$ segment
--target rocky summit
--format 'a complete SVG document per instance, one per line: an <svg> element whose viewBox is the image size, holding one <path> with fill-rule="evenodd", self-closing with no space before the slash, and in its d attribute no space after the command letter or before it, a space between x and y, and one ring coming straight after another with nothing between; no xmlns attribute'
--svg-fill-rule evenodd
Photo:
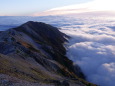
<svg viewBox="0 0 115 86"><path fill-rule="evenodd" d="M59 31L58 28L51 26L51 25L40 22L36 22L30 21L18 27L10 29L9 30L0 32L0 86L97 86L84 80L85 78L83 74L78 66L74 66L72 61L67 58L66 55L65 43L66 43L69 41L66 39L71 38L65 34Z"/></svg>

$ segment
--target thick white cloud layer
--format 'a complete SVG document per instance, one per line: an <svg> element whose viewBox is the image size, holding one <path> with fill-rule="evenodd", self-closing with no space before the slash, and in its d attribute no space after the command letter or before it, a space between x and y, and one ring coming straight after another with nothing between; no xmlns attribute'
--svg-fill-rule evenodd
<svg viewBox="0 0 115 86"><path fill-rule="evenodd" d="M70 44L69 44L67 56L72 60L74 61L74 63L79 65L86 76L87 78L87 80L102 86L115 86L115 81L114 83L115 77L115 31L114 24L115 26L115 21L110 22L111 20L110 21L105 19L106 20L100 18L96 19L87 19L82 21L82 17L81 19L82 25L77 24L77 23L71 26L67 29L66 27L63 27L62 32L63 32L71 36ZM109 27L112 26L114 27ZM70 28L73 27L75 28ZM79 29L78 27L79 25ZM75 23L75 20L74 21Z"/></svg>

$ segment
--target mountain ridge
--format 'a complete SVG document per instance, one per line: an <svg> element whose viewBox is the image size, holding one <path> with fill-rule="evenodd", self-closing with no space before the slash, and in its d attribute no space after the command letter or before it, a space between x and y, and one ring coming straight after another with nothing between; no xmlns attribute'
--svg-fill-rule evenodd
<svg viewBox="0 0 115 86"><path fill-rule="evenodd" d="M79 67L73 65L73 62L66 57L66 50L64 46L63 46L66 41L67 43L67 39L65 39L70 37L63 33L61 33L58 29L58 28L52 26L41 22L36 22L30 21L20 26L6 31L2 31L0 34L0 65L1 63L0 69L0 73L8 75L19 78L19 79L24 80L31 82L35 82L40 83L38 82L47 83L53 83L54 85L59 84L57 85L67 86L67 84L71 86L73 86L71 84L76 84L76 86L78 85L85 86L85 84L89 84L88 82L84 81L84 76ZM81 79L79 78L83 78L83 79ZM61 82L62 80L63 82L63 83Z"/></svg>

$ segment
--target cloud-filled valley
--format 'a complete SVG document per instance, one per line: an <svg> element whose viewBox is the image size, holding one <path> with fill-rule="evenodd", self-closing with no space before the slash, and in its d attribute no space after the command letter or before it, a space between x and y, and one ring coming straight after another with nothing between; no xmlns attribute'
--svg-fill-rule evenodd
<svg viewBox="0 0 115 86"><path fill-rule="evenodd" d="M84 19L83 23L85 24L81 25L77 25L77 26L76 28L69 28L68 29L65 27L61 30L72 37L69 44L67 56L72 60L73 60L75 64L79 64L82 70L85 74L87 78L87 80L102 86L114 86L115 84L114 79L115 81L115 30L114 32L115 28L113 27L107 27L109 26L113 26L115 25L115 22L110 22L110 20L109 20L98 18L98 22L97 19L91 19L87 20L87 23ZM79 28L77 28L78 27L79 26Z"/></svg>
<svg viewBox="0 0 115 86"><path fill-rule="evenodd" d="M79 15L79 16L75 17L77 16L70 17L72 16L55 16L37 17L8 17L4 19L3 17L0 17L0 25L10 25L8 26L15 25L13 26L19 25L25 22L30 20L37 21L45 22L58 27L62 29L59 30L72 37L71 38L69 41L69 44L67 44L68 48L67 51L67 55L70 59L74 61L74 64L78 64L82 70L85 75L87 79L87 80L100 85L101 86L114 86L115 84L114 79L115 81L115 22L114 18L104 17L94 17L86 16L82 17ZM10 19L12 21L7 21Z"/></svg>

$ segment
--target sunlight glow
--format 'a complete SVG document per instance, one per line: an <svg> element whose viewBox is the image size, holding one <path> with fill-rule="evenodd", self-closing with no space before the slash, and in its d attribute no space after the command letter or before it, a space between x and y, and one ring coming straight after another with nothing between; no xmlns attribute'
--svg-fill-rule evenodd
<svg viewBox="0 0 115 86"><path fill-rule="evenodd" d="M89 12L104 11L113 12L114 14L115 10L115 4L114 6L115 0L95 0L87 3L79 4L78 4L67 6L55 8L45 11L41 13L35 13L34 16L43 15L61 15L65 14L80 13Z"/></svg>
<svg viewBox="0 0 115 86"><path fill-rule="evenodd" d="M115 3L114 5L115 1L115 0L95 0L93 1L88 3L80 4L79 4L68 6L56 8L50 10L48 11L57 10L61 10L74 9L86 8L90 10L99 11L115 11Z"/></svg>
<svg viewBox="0 0 115 86"><path fill-rule="evenodd" d="M115 11L115 3L114 5L115 1L115 0L95 0L92 4L91 9L105 11Z"/></svg>
<svg viewBox="0 0 115 86"><path fill-rule="evenodd" d="M95 0L87 3L79 4L78 4L67 6L55 8L48 10L40 13L36 13L32 15L35 16L40 16L55 15L59 15L72 14L79 13L94 12L105 12L103 14L107 13L106 14L108 15L108 13L115 14L115 4L114 6L115 0Z"/></svg>

